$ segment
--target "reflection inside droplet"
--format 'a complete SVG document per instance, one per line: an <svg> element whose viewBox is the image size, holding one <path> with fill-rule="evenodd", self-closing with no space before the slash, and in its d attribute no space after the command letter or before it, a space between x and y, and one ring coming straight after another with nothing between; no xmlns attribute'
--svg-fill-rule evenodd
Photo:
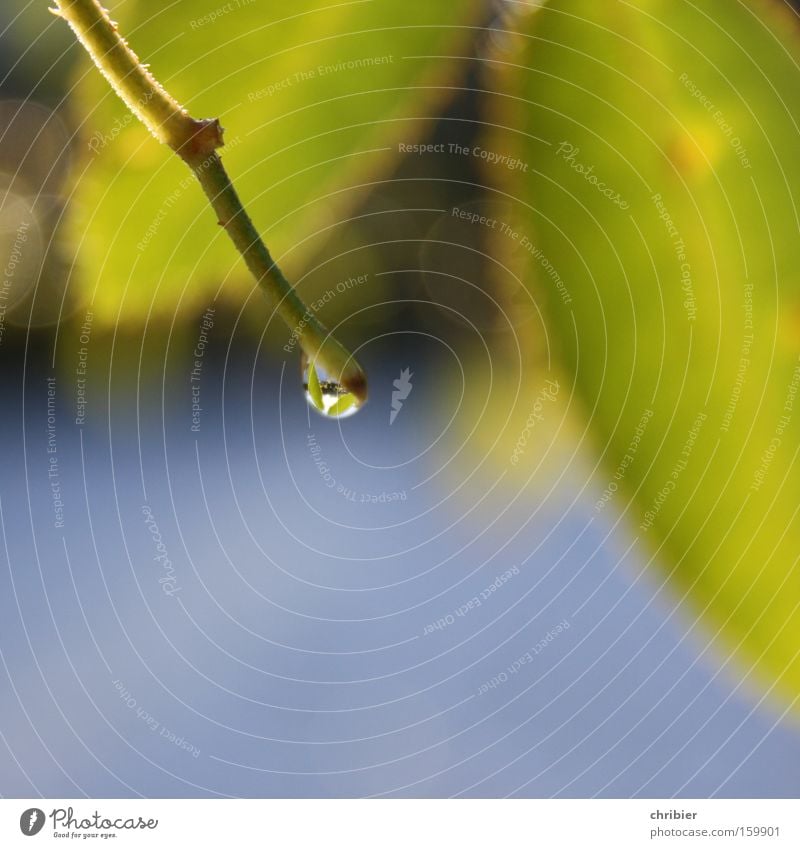
<svg viewBox="0 0 800 848"><path fill-rule="evenodd" d="M320 414L328 417L343 418L348 417L356 413L362 405L358 399L317 365L312 364L304 354L301 359L302 379L306 400L313 409Z"/></svg>

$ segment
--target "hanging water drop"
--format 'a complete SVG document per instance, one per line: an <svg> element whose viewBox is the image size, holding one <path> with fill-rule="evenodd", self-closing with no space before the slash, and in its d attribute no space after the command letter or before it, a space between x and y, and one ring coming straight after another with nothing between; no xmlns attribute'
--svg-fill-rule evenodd
<svg viewBox="0 0 800 848"><path fill-rule="evenodd" d="M318 413L327 417L344 418L353 415L361 408L362 404L356 396L350 392L317 365L311 362L304 354L301 359L302 378L306 399L310 406Z"/></svg>

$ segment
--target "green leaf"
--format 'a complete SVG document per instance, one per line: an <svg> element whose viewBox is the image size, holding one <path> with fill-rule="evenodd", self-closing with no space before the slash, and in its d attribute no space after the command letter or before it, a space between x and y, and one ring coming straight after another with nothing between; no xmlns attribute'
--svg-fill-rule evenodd
<svg viewBox="0 0 800 848"><path fill-rule="evenodd" d="M164 85L196 117L220 117L227 134L222 156L241 197L277 261L294 277L303 267L303 259L346 226L347 210L364 197L369 185L398 160L398 145L415 141L431 125L427 120L448 92L464 64L430 57L466 52L483 5L477 2L450 5L389 0L320 4L314 0L286 4L249 1L221 4L216 0L184 0L161 7L132 1L111 3L111 13L137 53ZM74 105L81 123L83 157L71 207L71 231L79 250L78 294L92 302L97 325L172 317L183 309L196 309L219 295L240 305L255 285L211 213L198 185L178 158L161 146L135 121L94 68L83 62Z"/></svg>
<svg viewBox="0 0 800 848"><path fill-rule="evenodd" d="M316 369L315 364L311 363L308 367L307 384L307 389L310 397L315 407L320 410L324 410L323 396Z"/></svg>
<svg viewBox="0 0 800 848"><path fill-rule="evenodd" d="M485 148L523 160L519 169L493 165L486 171L518 200L520 236L494 233L496 254L513 256L544 314L548 340L574 384L603 467L596 477L596 512L610 517L619 509L671 582L677 598L687 594L713 645L738 658L740 671L793 702L800 691L800 520L800 397L800 160L798 22L775 2L691 3L674 0L599 3L594 0L554 0L525 21L518 52L497 57L494 86L507 89L490 121L504 128L487 131Z"/></svg>
<svg viewBox="0 0 800 848"><path fill-rule="evenodd" d="M356 403L356 399L354 395L348 393L342 395L332 404L327 413L330 417L337 417L341 415L351 408Z"/></svg>

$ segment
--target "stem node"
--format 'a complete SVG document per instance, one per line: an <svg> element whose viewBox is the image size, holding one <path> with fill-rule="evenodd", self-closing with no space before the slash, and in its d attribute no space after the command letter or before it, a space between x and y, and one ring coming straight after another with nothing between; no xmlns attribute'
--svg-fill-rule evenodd
<svg viewBox="0 0 800 848"><path fill-rule="evenodd" d="M221 125L219 119L196 119L189 117L186 122L186 137L182 139L178 137L169 141L169 146L190 166L196 165L198 161L206 159L218 149L224 146L224 129Z"/></svg>

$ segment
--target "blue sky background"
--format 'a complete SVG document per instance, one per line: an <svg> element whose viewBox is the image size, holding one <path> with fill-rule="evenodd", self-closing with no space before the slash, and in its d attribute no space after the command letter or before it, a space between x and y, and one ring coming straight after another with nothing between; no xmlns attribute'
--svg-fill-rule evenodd
<svg viewBox="0 0 800 848"><path fill-rule="evenodd" d="M202 430L192 434L189 395L173 388L162 411L159 396L119 398L110 416L98 397L82 429L72 423L71 386L57 385L56 440L66 528L56 528L48 475L46 369L28 369L24 407L17 380L4 384L1 579L0 792L6 796L453 796L794 796L800 787L800 732L730 665L662 581L661 571L649 572L610 511L597 519L591 489L573 503L579 481L567 480L546 502L534 487L512 505L466 488L458 496L445 473L419 485L447 451L445 438L418 460L450 420L446 405L432 403L431 361L409 349L375 377L372 403L342 425L309 414L291 375L255 364L223 387L221 372L205 373ZM307 442L313 432L332 478L358 495L405 491L406 501L356 504L325 484ZM393 364L412 367L419 381L390 431L388 424ZM169 596L158 579L168 576L141 510L148 505L171 563ZM482 604L459 616L458 609L513 567L517 568ZM514 662L560 628L528 663ZM450 615L453 623L431 631L431 624Z"/></svg>

